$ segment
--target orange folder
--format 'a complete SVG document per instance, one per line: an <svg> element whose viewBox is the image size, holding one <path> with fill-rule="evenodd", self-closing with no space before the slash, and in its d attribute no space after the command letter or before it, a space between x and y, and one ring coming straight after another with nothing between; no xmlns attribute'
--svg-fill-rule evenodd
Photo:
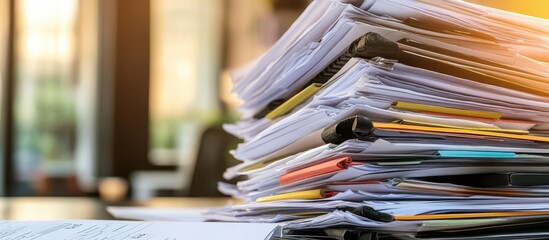
<svg viewBox="0 0 549 240"><path fill-rule="evenodd" d="M326 162L321 163L301 169L290 172L283 174L280 178L280 185L286 185L307 179L327 174L332 173L338 172L346 169L352 165L352 158L347 156L333 159Z"/></svg>
<svg viewBox="0 0 549 240"><path fill-rule="evenodd" d="M463 134L483 136L496 137L513 139L524 140L536 141L543 142L549 142L549 137L545 137L532 135L521 135L504 133L473 130L455 129L450 128L434 127L430 127L410 125L390 123L386 123L374 122L373 124L376 128L385 130L387 129L409 131L419 131L433 133Z"/></svg>

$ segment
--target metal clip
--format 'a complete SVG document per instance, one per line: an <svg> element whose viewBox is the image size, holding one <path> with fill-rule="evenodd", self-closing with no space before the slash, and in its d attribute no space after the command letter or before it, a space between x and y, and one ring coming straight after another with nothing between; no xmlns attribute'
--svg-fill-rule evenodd
<svg viewBox="0 0 549 240"><path fill-rule="evenodd" d="M384 57L373 57L375 58L371 58L368 62L373 65L379 68L391 71L392 70L394 69L394 64L398 62L397 60L382 58Z"/></svg>
<svg viewBox="0 0 549 240"><path fill-rule="evenodd" d="M402 180L403 179L397 178L392 178L394 179L389 179L388 183L393 186L393 187L398 185Z"/></svg>

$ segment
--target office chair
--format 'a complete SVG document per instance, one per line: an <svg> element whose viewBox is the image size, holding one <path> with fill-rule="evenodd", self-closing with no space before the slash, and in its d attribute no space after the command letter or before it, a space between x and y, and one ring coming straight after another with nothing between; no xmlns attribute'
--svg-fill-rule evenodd
<svg viewBox="0 0 549 240"><path fill-rule="evenodd" d="M229 150L235 148L239 141L237 138L225 132L221 126L211 126L204 131L201 138L195 166L189 189L188 196L193 197L218 197L225 196L217 190L217 183L225 180L221 177L227 167L234 165L238 162L229 154Z"/></svg>

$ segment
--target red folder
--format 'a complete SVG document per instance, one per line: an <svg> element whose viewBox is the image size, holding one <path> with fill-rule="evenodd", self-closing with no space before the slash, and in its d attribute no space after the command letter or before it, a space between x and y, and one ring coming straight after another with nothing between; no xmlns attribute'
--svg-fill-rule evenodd
<svg viewBox="0 0 549 240"><path fill-rule="evenodd" d="M316 177L327 174L338 172L346 169L352 165L352 158L347 156L333 159L326 162L321 163L301 169L290 172L283 174L280 178L280 185L286 185L307 179Z"/></svg>

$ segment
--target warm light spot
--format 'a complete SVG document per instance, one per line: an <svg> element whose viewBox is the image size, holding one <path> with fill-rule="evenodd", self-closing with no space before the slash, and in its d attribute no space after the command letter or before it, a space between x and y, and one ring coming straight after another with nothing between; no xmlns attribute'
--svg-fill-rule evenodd
<svg viewBox="0 0 549 240"><path fill-rule="evenodd" d="M72 61L74 53L74 44L75 22L77 11L78 1L74 0L21 0L17 6L17 10L19 14L17 31L20 41L18 45L19 49L19 57L30 64L38 64L46 62L50 63L55 62L59 64L68 64Z"/></svg>
<svg viewBox="0 0 549 240"><path fill-rule="evenodd" d="M538 17L545 18L549 19L549 1L545 0L528 0L526 1L516 0L466 0L469 2L487 6L504 10L528 15Z"/></svg>

